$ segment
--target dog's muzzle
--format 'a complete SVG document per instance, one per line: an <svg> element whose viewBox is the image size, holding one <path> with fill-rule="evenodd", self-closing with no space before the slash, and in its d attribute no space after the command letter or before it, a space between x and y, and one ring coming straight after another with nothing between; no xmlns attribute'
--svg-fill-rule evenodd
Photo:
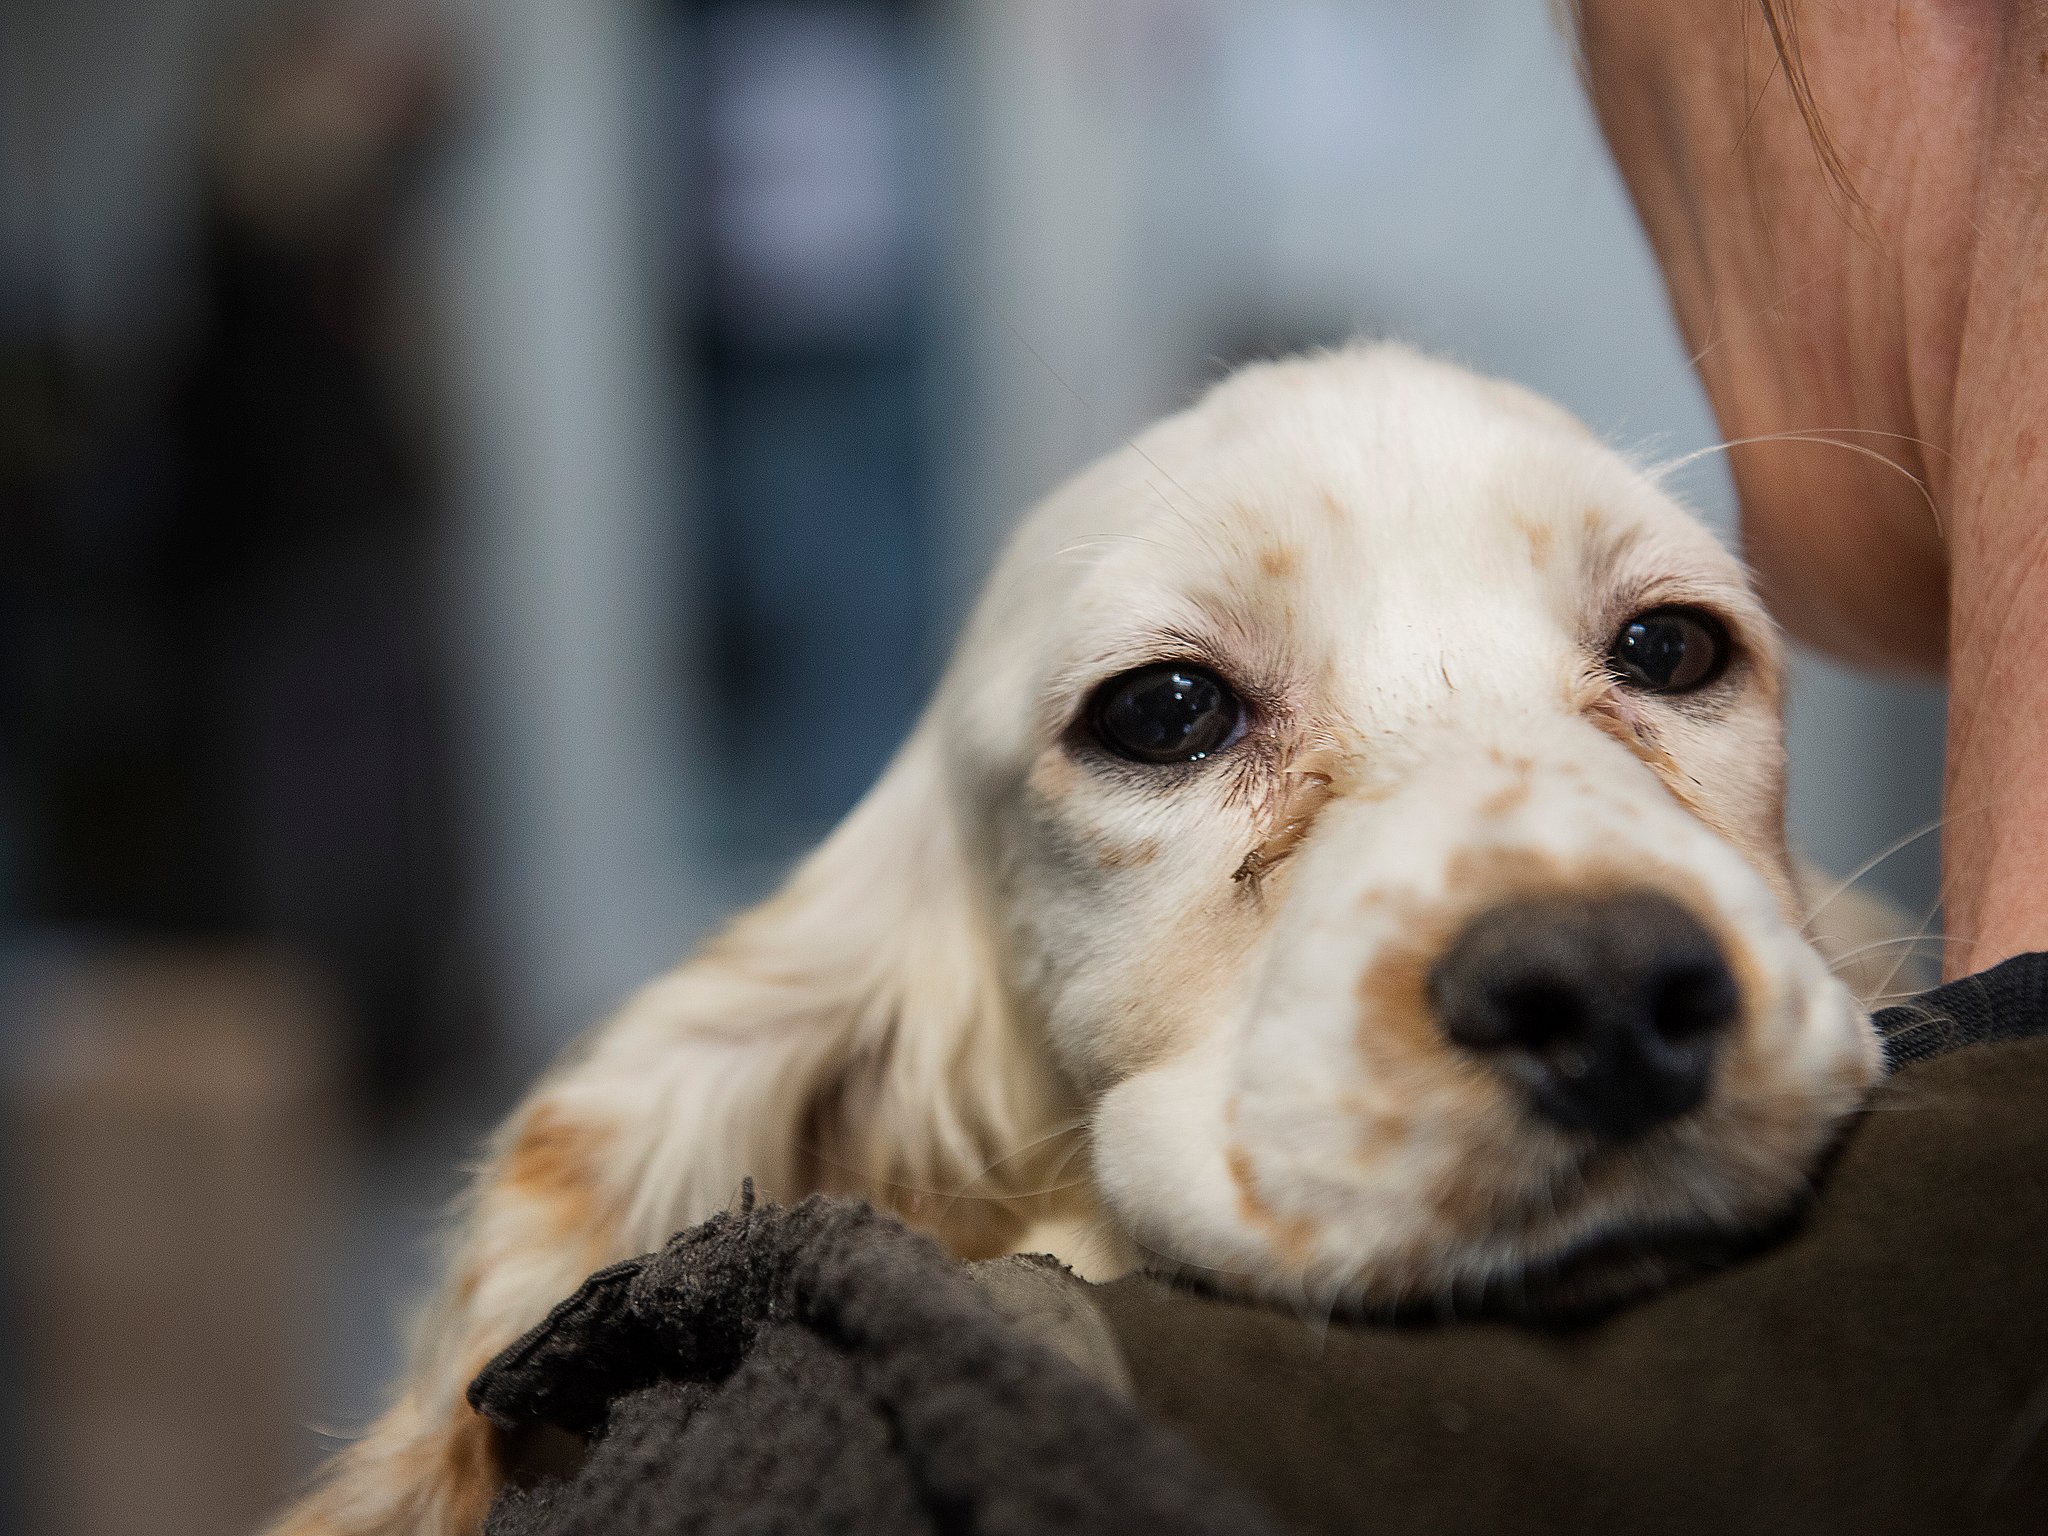
<svg viewBox="0 0 2048 1536"><path fill-rule="evenodd" d="M1615 1142L1626 1141L1695 1109L1708 1094L1718 1047L1741 1011L1741 991L1718 939L1680 903L1660 890L1645 887L1595 894L1564 892L1519 897L1479 912L1456 936L1430 974L1430 1001L1440 1027L1453 1043L1486 1061L1515 1084L1533 1113L1559 1127Z"/></svg>

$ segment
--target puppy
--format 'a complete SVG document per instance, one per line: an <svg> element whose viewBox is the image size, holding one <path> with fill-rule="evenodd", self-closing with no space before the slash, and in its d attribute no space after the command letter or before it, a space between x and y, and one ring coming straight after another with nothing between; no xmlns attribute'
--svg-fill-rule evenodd
<svg viewBox="0 0 2048 1536"><path fill-rule="evenodd" d="M1098 1270L1145 1262L1316 1303L1389 1307L1612 1296L1656 1278L1695 1239L1757 1230L1795 1201L1817 1156L1881 1070L1866 1014L1802 936L1784 830L1780 644L1735 561L1652 482L1551 403L1388 345L1251 367L1067 484L1032 516L1003 558L932 706L869 797L774 897L633 1002L535 1090L498 1136L397 1404L277 1529L358 1536L447 1536L476 1529L500 1478L500 1448L462 1400L470 1376L598 1265L646 1249L726 1203L749 1174L775 1198L823 1188L864 1193L973 1257L1086 1236Z"/></svg>

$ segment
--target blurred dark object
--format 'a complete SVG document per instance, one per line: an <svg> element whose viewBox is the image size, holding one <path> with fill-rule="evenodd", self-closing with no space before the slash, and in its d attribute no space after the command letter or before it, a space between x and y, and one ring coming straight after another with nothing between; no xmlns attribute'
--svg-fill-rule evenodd
<svg viewBox="0 0 2048 1536"><path fill-rule="evenodd" d="M88 947L43 957L11 998L19 1047L4 1082L9 1239L21 1336L21 1415L27 1456L8 1498L33 1530L70 1536L224 1536L250 1530L305 1468L295 1411L306 1395L303 1309L332 1219L341 1107L332 1059L334 1011L304 972L260 951L213 946Z"/></svg>
<svg viewBox="0 0 2048 1536"><path fill-rule="evenodd" d="M299 13L250 52L218 117L201 218L193 316L167 357L115 377L86 369L47 336L7 368L30 422L0 472L10 506L5 537L5 777L15 802L12 915L35 925L146 935L263 935L296 943L337 976L355 1035L354 1073L374 1103L390 1103L478 1040L483 986L463 924L470 884L460 836L434 584L442 521L413 425L399 411L387 326L404 188L433 143L443 91L432 36L369 12L321 7Z"/></svg>
<svg viewBox="0 0 2048 1536"><path fill-rule="evenodd" d="M701 147L702 204L688 224L697 246L675 269L704 275L681 299L683 353L701 399L698 480L707 564L718 576L705 586L727 858L772 869L820 835L867 789L908 727L931 680L931 426L928 403L930 258L914 140L927 83L913 7L901 3L702 0L679 8L685 56L699 60L688 136Z"/></svg>

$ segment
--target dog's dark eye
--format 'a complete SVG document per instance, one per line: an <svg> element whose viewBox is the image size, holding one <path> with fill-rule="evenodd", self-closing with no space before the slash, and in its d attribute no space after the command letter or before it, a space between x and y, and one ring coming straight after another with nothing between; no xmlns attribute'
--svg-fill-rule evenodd
<svg viewBox="0 0 2048 1536"><path fill-rule="evenodd" d="M1092 713L1095 731L1104 746L1119 756L1142 762L1159 764L1200 760L1237 740L1244 715L1242 704L1226 683L1211 671L1180 663L1165 663L1138 669L1109 680L1097 694Z"/></svg>
<svg viewBox="0 0 2048 1536"><path fill-rule="evenodd" d="M1702 611L1683 608L1654 609L1629 619L1616 635L1607 659L1610 671L1623 683L1644 691L1669 694L1689 692L1714 681L1722 671L1730 649L1727 634L1720 622Z"/></svg>

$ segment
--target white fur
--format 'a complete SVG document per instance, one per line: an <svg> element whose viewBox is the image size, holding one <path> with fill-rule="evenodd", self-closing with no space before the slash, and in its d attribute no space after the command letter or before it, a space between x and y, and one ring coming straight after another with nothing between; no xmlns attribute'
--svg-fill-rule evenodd
<svg viewBox="0 0 2048 1536"><path fill-rule="evenodd" d="M470 1374L599 1263L647 1248L726 1203L748 1174L776 1199L821 1186L869 1193L971 1253L1032 1244L1032 1230L1090 1234L1101 1266L1150 1256L1240 1287L1387 1301L1500 1278L1586 1237L1643 1222L1752 1224L1781 1208L1878 1068L1864 1015L1797 931L1783 831L1778 642L1734 560L1645 477L1548 402L1388 346L1252 367L1080 475L1036 510L1005 555L928 714L867 800L776 896L682 968L651 985L534 1093L501 1134L401 1401L280 1528L364 1536L449 1535L474 1524L495 1475L461 1395ZM1710 1102L1603 1168L1398 1005L1402 950L1530 878L1665 886L1725 936L1750 990ZM1120 671L1164 658L1206 660L1261 703L1252 734L1206 763L1164 771L1116 765L1087 750L1075 723L1094 687ZM1737 639L1743 660L1711 697L1680 705L1617 690L1600 666L1610 636L1633 612L1676 601L1713 608Z"/></svg>

